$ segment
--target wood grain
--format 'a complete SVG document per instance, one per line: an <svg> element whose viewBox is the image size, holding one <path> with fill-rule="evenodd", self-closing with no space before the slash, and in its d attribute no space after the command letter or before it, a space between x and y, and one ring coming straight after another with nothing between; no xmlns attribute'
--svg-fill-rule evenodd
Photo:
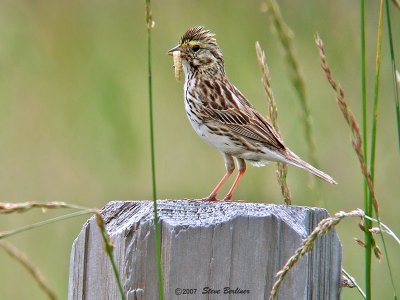
<svg viewBox="0 0 400 300"><path fill-rule="evenodd" d="M161 233L165 299L267 299L276 274L304 239L320 221L329 215L324 209L316 208L258 204L218 202L214 203L184 200L158 200L158 205ZM109 233L114 243L114 253L124 288L128 299L158 299L153 220L153 204L149 201L115 201L106 205L102 212ZM341 244L334 230L318 240L313 250L299 261L286 278L279 291L278 299L340 299ZM87 221L73 245L71 254L68 299L120 299L111 266L104 251L104 247L94 217Z"/></svg>

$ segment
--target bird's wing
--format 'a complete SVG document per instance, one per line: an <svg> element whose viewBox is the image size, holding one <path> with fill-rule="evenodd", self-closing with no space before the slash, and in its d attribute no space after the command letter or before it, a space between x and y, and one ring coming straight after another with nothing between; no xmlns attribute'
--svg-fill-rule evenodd
<svg viewBox="0 0 400 300"><path fill-rule="evenodd" d="M234 85L225 77L221 80L217 80L205 82L207 89L217 91L215 94L211 92L207 94L201 92L196 96L202 103L200 110L204 118L211 122L216 122L225 126L237 134L255 141L260 142L270 148L278 150L287 150L279 135L271 124L260 114ZM200 89L197 91L202 91L205 89ZM214 95L211 98L210 94Z"/></svg>
<svg viewBox="0 0 400 300"><path fill-rule="evenodd" d="M210 122L216 122L225 126L237 134L261 143L270 148L278 150L287 150L279 135L271 124L260 114L234 85L227 79L222 82L216 80L212 82L212 88L219 92L214 94L213 100L207 95L197 95L198 99L200 98L202 103L200 110L204 117Z"/></svg>
<svg viewBox="0 0 400 300"><path fill-rule="evenodd" d="M244 113L240 110L232 108L228 109L221 109L210 107L202 107L201 110L208 121L212 123L219 123L219 125L224 125L235 133L263 144L270 148L281 150L286 149L278 134L270 124L259 113L255 111L250 115Z"/></svg>

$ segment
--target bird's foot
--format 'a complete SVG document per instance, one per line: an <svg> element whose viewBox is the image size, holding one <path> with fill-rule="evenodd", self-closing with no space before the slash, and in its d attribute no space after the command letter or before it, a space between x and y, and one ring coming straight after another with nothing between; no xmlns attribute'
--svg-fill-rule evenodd
<svg viewBox="0 0 400 300"><path fill-rule="evenodd" d="M232 199L232 195L228 194L229 195L226 195L222 201L227 202L243 202L243 200L234 200Z"/></svg>
<svg viewBox="0 0 400 300"><path fill-rule="evenodd" d="M226 195L222 200L218 200L216 197L216 194L211 194L211 195L205 198L198 199L198 201L211 202L243 202L243 200L234 200L232 199L232 195Z"/></svg>
<svg viewBox="0 0 400 300"><path fill-rule="evenodd" d="M239 202L244 202L244 200L240 200L226 199L225 198L221 201L226 202L234 202L239 203L237 202L241 203Z"/></svg>
<svg viewBox="0 0 400 300"><path fill-rule="evenodd" d="M205 198L198 199L200 200L198 201L211 202L216 202L221 201L217 199L215 194L211 194L211 195Z"/></svg>

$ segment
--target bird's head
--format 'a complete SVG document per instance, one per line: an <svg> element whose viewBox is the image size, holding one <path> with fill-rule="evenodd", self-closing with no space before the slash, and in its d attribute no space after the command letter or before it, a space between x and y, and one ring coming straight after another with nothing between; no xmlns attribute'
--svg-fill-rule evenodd
<svg viewBox="0 0 400 300"><path fill-rule="evenodd" d="M197 69L204 69L202 70L212 69L219 66L223 66L223 62L224 62L222 53L218 46L214 37L215 35L208 30L207 30L202 26L195 26L197 27L190 28L182 37L178 45L167 52L171 55L175 51L180 51L183 67L185 73L192 72Z"/></svg>

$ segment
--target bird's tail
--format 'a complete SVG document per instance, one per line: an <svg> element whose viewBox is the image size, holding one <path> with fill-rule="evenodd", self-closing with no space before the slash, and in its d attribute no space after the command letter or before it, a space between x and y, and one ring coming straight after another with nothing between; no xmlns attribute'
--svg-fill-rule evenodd
<svg viewBox="0 0 400 300"><path fill-rule="evenodd" d="M337 184L337 183L332 177L320 170L314 167L299 157L291 151L287 154L289 154L289 158L287 158L287 163L298 167L304 169L318 177L332 184Z"/></svg>

